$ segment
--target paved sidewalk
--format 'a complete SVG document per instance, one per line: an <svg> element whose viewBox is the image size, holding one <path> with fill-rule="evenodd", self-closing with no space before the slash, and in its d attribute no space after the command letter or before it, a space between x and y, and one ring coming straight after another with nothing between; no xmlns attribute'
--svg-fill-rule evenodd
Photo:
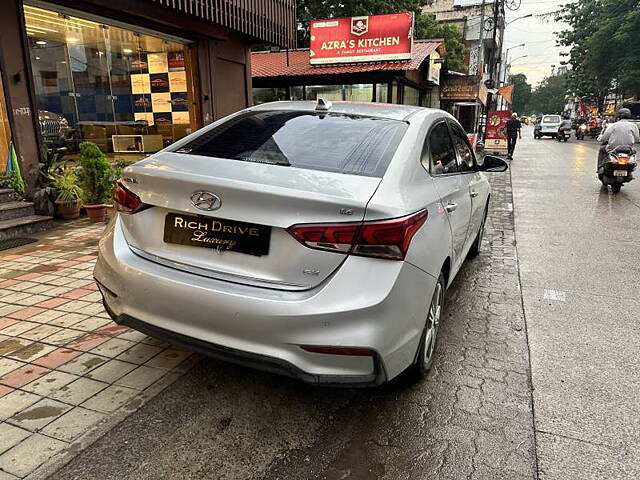
<svg viewBox="0 0 640 480"><path fill-rule="evenodd" d="M105 225L91 225L85 220L67 223L42 238L40 243L0 252L0 480L27 477L58 453L73 454L105 428L139 406L178 376L189 353L112 322L104 310L92 274L96 256L96 244Z"/></svg>

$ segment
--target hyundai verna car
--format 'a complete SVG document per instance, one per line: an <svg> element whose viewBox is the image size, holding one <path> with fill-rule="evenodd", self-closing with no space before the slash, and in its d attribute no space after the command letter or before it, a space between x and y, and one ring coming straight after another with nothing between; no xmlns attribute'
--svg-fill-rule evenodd
<svg viewBox="0 0 640 480"><path fill-rule="evenodd" d="M508 165L497 157L489 157L479 166L464 131L454 118L443 111L410 106L320 102L277 102L255 106L219 120L125 170L115 195L118 212L100 242L95 274L108 313L118 323L222 359L323 384L378 385L408 369L419 378L427 372L432 364L445 292L468 254L478 254L491 190L482 170L505 171Z"/></svg>

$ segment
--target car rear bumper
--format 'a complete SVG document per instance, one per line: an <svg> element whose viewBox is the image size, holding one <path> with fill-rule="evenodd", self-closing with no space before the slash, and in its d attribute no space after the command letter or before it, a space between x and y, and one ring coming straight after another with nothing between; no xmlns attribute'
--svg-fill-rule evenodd
<svg viewBox="0 0 640 480"><path fill-rule="evenodd" d="M282 291L236 284L179 271L137 256L127 245L116 220L101 241L94 275L101 288L107 310L115 321L217 358L294 377L307 382L329 385L376 385L394 377L407 367L413 360L424 325L428 302L437 280L409 263L351 257L328 279L316 288L305 291ZM375 354L371 356L330 355L304 351L300 345L370 348Z"/></svg>

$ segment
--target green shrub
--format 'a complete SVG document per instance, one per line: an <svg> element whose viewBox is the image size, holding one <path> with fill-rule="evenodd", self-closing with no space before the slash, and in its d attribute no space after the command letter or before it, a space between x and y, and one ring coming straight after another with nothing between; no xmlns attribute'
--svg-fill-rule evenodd
<svg viewBox="0 0 640 480"><path fill-rule="evenodd" d="M83 197L83 191L77 183L78 179L71 169L67 169L61 175L54 177L53 184L58 193L56 200L58 202L67 205L78 205L81 201Z"/></svg>
<svg viewBox="0 0 640 480"><path fill-rule="evenodd" d="M104 203L109 200L113 190L112 171L111 165L108 161L103 153L95 143L86 141L79 144L80 158L80 171L78 177L78 182L84 193L84 200L86 205L95 205Z"/></svg>

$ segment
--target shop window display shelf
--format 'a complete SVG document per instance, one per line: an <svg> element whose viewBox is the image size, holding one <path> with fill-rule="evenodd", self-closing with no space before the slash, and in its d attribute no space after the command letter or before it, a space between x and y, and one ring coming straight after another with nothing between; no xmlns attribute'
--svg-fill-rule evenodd
<svg viewBox="0 0 640 480"><path fill-rule="evenodd" d="M163 148L163 139L162 135L112 135L113 153L151 153L159 151Z"/></svg>

